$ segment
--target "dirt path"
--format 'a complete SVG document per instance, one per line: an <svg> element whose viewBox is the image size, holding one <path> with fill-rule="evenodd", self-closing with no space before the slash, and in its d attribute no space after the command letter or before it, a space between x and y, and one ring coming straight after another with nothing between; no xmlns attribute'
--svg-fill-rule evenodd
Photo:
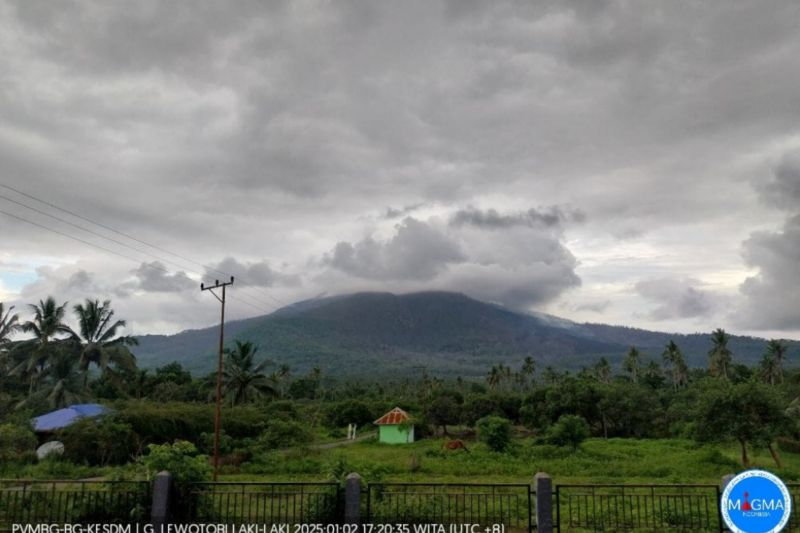
<svg viewBox="0 0 800 533"><path fill-rule="evenodd" d="M330 449L345 446L368 439L377 435L377 432L370 432L357 437L355 440L345 440L322 444L314 445L309 446L310 449L315 449L319 450L326 449Z"/></svg>

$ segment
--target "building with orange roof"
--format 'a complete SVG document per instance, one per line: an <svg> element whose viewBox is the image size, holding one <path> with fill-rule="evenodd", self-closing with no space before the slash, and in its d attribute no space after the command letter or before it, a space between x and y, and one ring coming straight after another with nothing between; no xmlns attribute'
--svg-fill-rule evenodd
<svg viewBox="0 0 800 533"><path fill-rule="evenodd" d="M399 407L395 407L374 422L379 428L379 442L394 444L402 444L414 442L414 427L412 423L410 415Z"/></svg>

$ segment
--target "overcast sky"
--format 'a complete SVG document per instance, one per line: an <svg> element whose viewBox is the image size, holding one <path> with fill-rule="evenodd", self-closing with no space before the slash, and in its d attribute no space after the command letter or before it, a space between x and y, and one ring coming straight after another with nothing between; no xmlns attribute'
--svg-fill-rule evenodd
<svg viewBox="0 0 800 533"><path fill-rule="evenodd" d="M545 312L571 319L689 333L721 327L736 333L800 339L800 4L793 1L435 1L220 1L54 2L22 0L0 4L0 301L24 307L50 294L73 305L85 298L109 299L134 334L163 333L211 325L218 316L218 302L198 289L200 280L236 274L228 316L257 316L299 299L362 290L454 290L520 310Z"/></svg>

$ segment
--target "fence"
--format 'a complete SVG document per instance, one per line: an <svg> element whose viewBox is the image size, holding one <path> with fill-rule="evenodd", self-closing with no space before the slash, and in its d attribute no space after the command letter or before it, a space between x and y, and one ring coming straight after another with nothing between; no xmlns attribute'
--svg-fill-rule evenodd
<svg viewBox="0 0 800 533"><path fill-rule="evenodd" d="M509 533L535 530L539 533L565 532L724 532L719 511L721 485L589 485L561 484L554 487L547 474L536 474L532 484L416 483L363 483L357 473L349 475L343 488L339 483L283 483L241 482L195 483L175 487L168 472L157 475L152 486L149 482L0 480L0 533L11 531L11 524L61 524L100 523L132 524L195 523L238 524L358 524L478 524L483 527L496 526ZM800 533L800 520L794 511L785 531ZM800 484L788 484L795 510L800 500Z"/></svg>
<svg viewBox="0 0 800 533"><path fill-rule="evenodd" d="M190 523L256 523L260 524L335 523L340 521L341 511L340 489L338 483L304 483L219 482L215 483L194 483L185 488L185 501L175 503L173 515L178 521Z"/></svg>
<svg viewBox="0 0 800 533"><path fill-rule="evenodd" d="M364 521L370 523L404 523L479 524L483 526L502 524L507 531L529 531L533 522L533 495L530 484L481 484L465 483L459 484L437 483L372 483L365 486L366 504Z"/></svg>
<svg viewBox="0 0 800 533"><path fill-rule="evenodd" d="M556 531L673 531L722 532L719 507L720 487L716 485L557 485L555 493Z"/></svg>
<svg viewBox="0 0 800 533"><path fill-rule="evenodd" d="M11 524L34 523L58 524L107 523L133 524L150 522L151 498L149 482L79 481L55 481L0 480L0 532L11 531Z"/></svg>

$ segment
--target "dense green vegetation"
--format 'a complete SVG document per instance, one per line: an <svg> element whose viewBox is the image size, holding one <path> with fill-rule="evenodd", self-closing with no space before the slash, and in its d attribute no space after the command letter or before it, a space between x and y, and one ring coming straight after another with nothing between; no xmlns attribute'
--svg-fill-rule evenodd
<svg viewBox="0 0 800 533"><path fill-rule="evenodd" d="M442 292L423 292L414 294L362 293L300 302L269 315L230 323L225 328L232 348L235 339L259 344L262 356L290 365L295 372L305 373L316 367L336 376L369 380L418 375L421 367L438 376L473 378L482 377L488 367L499 363L514 367L526 356L533 356L540 365L575 371L592 364L602 355L618 367L629 347L636 346L642 357L659 358L664 346L672 339L679 345L689 366L706 366L710 334L676 335L614 326L579 324L549 316L521 314L499 306L475 300L461 294ZM143 336L134 351L142 368L153 368L178 360L191 372L200 374L214 371L218 329L212 327L168 336ZM764 350L764 340L733 335L728 342L739 363L757 364ZM788 346L796 353L800 344L789 342Z"/></svg>
<svg viewBox="0 0 800 533"><path fill-rule="evenodd" d="M227 352L223 380L224 404L221 435L222 475L230 479L323 479L356 470L368 479L510 481L527 481L537 471L545 471L564 481L633 482L637 481L710 482L746 466L768 467L790 480L800 480L800 371L788 367L789 346L778 339L763 343L761 362L751 366L741 364L728 334L720 329L708 337L706 367L691 369L677 341L667 341L657 359L632 346L618 355L619 366L603 355L579 371L560 370L524 353L514 364L499 361L485 367L483 378L437 377L420 368L418 376L366 381L330 376L318 368L295 374L290 366L269 361L257 345L236 341ZM0 477L35 477L144 476L167 463L191 480L208 476L208 456L213 450L214 375L196 377L176 362L152 370L139 369L129 349L136 340L117 334L124 321L114 321L110 302L87 301L72 308L80 326L77 332L64 325L67 306L48 299L30 307L30 321L0 307ZM74 424L54 434L35 435L30 426L31 417L77 401L99 401L112 409L111 415ZM419 442L409 445L383 445L370 436L372 421L396 405L412 414ZM65 455L37 461L34 452L38 444L53 437L65 443ZM346 426L354 422L366 439L355 443L344 441ZM444 444L451 438L464 440L468 449L445 449ZM33 338L12 342L9 338L19 328Z"/></svg>

